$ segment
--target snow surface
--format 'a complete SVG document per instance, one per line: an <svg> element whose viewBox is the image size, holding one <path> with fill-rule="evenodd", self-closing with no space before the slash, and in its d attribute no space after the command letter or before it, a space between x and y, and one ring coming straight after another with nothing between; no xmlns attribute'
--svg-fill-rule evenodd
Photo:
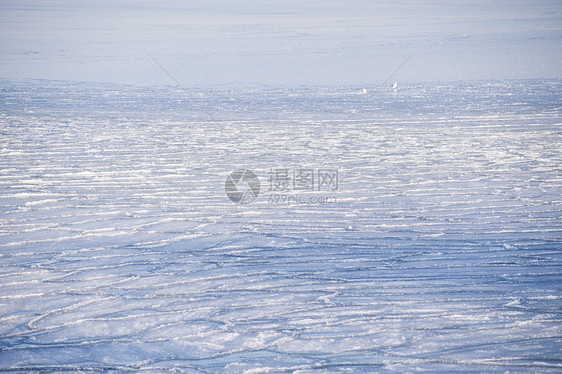
<svg viewBox="0 0 562 374"><path fill-rule="evenodd" d="M52 81L3 79L0 88L0 371L48 371L219 372L405 372L423 370L434 372L561 372L562 158L560 80L517 80L430 84L400 84L397 90L367 86L225 86L208 89L189 89L189 97L179 89ZM267 171L271 168L337 168L340 188L332 193L338 201L328 204L271 205L267 198ZM238 168L251 169L262 178L262 194L251 205L234 205L223 192L227 174Z"/></svg>
<svg viewBox="0 0 562 374"><path fill-rule="evenodd" d="M562 78L562 2L558 0L321 0L235 0L211 0L199 1L177 0L104 0L88 1L66 0L1 0L0 6L0 78L25 78L122 83L138 85L169 84L168 78L160 73L145 51L149 51L166 65L176 78L186 86L228 84L318 84L339 85L379 83L411 53L416 54L394 80L411 82L535 78Z"/></svg>

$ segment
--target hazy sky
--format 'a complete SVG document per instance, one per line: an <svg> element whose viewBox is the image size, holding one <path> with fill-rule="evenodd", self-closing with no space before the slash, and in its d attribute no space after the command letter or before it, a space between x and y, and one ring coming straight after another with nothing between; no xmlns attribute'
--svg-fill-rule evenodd
<svg viewBox="0 0 562 374"><path fill-rule="evenodd" d="M123 83L142 85L167 85L173 83L145 53L149 50L184 86L227 84L283 84L370 85L382 83L410 54L416 53L392 80L399 81L437 81L518 78L562 78L562 1L467 1L361 1L304 1L300 0L266 1L140 1L0 0L0 78L32 78Z"/></svg>

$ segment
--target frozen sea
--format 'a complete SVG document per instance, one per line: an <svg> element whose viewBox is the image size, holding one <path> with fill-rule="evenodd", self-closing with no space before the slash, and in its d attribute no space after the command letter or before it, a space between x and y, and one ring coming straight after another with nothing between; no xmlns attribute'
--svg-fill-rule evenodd
<svg viewBox="0 0 562 374"><path fill-rule="evenodd" d="M399 85L398 89L375 86L240 86L188 87L187 93L176 87L150 87L27 79L0 79L0 372L155 372L207 373L470 372L562 372L562 79L478 81ZM235 204L225 194L225 180L236 169L251 169L260 180L260 195L248 204ZM294 176L305 169L318 179L311 189L297 189ZM329 171L338 183L318 183L322 171ZM291 184L278 183L285 172Z"/></svg>

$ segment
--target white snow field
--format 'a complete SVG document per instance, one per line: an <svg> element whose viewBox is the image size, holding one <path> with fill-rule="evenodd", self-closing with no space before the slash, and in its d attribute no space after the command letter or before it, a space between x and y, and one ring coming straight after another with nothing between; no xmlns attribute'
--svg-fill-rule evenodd
<svg viewBox="0 0 562 374"><path fill-rule="evenodd" d="M146 55L147 49L170 70L178 81L187 86L211 86L223 84L256 83L275 85L359 85L382 82L412 51L416 55L394 80L412 82L503 79L562 78L562 3L558 0L273 0L262 1L254 0L97 0L93 1L55 0L1 0L0 5L0 77L13 79L28 78L73 81L107 82L137 85L161 85L170 83Z"/></svg>
<svg viewBox="0 0 562 374"><path fill-rule="evenodd" d="M163 88L55 81L2 79L0 87L0 372L183 372L188 373L343 372L562 372L561 276L562 264L562 80L510 80L398 85L398 90L365 86L227 86L193 89ZM272 198L268 177L269 170L337 170L338 186L327 191L283 191L290 196L333 197L329 202L282 203ZM261 180L259 198L245 206L231 202L224 191L226 177L235 169L252 169Z"/></svg>

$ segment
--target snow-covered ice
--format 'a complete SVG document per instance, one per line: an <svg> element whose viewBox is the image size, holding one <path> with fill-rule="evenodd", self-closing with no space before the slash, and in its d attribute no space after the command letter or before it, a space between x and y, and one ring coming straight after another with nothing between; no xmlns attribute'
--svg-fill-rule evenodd
<svg viewBox="0 0 562 374"><path fill-rule="evenodd" d="M189 97L180 89L56 81L0 79L0 371L81 371L206 372L404 372L420 370L435 372L560 372L562 368L561 294L562 197L561 80L508 80L398 85L398 89L372 86L224 86L190 89ZM272 204L268 201L267 176L271 168L337 168L340 183L330 204ZM261 195L249 205L236 205L224 194L225 179L232 170L251 169L261 178Z"/></svg>
<svg viewBox="0 0 562 374"><path fill-rule="evenodd" d="M187 86L249 83L307 85L360 85L382 82L406 57L415 52L411 60L388 85L405 82L499 79L562 78L562 28L562 7L559 0L375 0L266 0L215 0L197 1L175 0L105 0L87 1L65 0L1 0L0 5L0 77L106 82L140 85L169 84L168 78L160 74L146 51L162 61L180 83Z"/></svg>

